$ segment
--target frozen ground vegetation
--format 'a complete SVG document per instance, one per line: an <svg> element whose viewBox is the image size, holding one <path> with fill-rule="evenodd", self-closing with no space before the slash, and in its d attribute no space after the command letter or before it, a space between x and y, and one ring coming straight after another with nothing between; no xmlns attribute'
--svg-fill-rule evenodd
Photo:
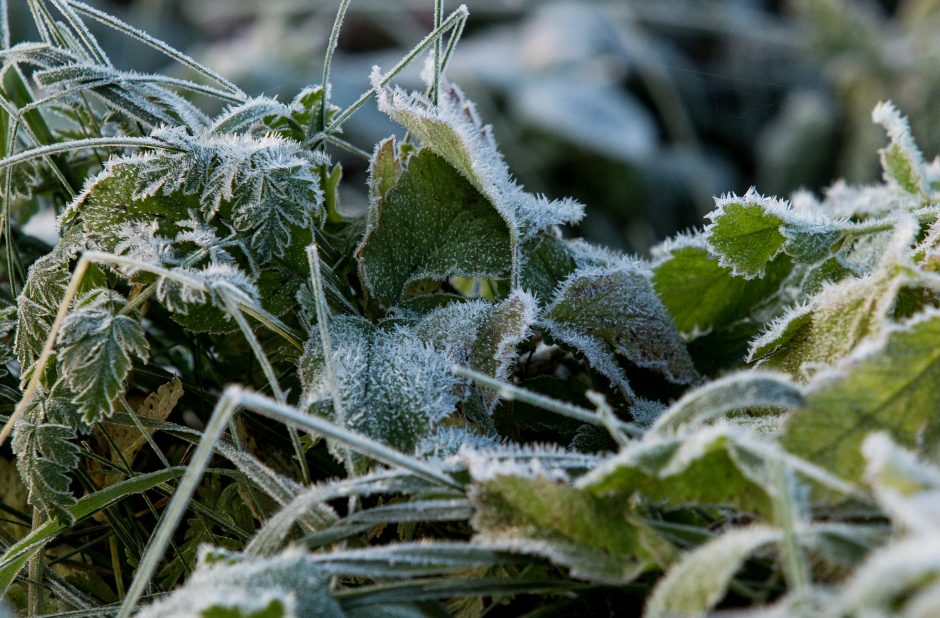
<svg viewBox="0 0 940 618"><path fill-rule="evenodd" d="M434 6L434 30L394 67L375 67L367 92L344 108L330 98L330 61L349 1L340 3L320 82L285 102L250 95L175 49L78 0L29 0L38 40L11 46L3 28L0 129L3 260L0 302L0 443L13 451L0 461L0 611L28 615L271 618L315 616L638 615L668 617L743 611L756 616L937 616L940 604L940 161L924 159L902 114L890 102L877 105L872 119L884 127L883 183L861 187L835 183L821 196L764 197L756 191L719 197L704 226L661 243L649 259L619 254L571 237L583 205L528 192L516 182L473 104L444 76L469 12ZM194 79L119 69L95 40L94 28L111 28L183 65ZM368 159L370 208L354 217L341 206L342 169L331 157L340 148ZM363 105L376 105L404 130L375 145L350 144L341 132L345 121ZM21 232L22 225L40 210L57 214L57 242L51 247ZM410 93L395 86L396 74L414 61L425 61L426 90Z"/></svg>

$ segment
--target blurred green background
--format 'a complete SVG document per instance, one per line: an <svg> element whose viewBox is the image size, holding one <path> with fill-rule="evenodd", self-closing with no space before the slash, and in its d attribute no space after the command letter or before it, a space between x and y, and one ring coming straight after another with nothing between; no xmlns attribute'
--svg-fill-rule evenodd
<svg viewBox="0 0 940 618"><path fill-rule="evenodd" d="M556 197L571 195L586 203L589 215L577 233L610 246L642 253L666 235L700 224L715 195L756 186L760 192L785 196L801 188L819 192L839 177L856 184L874 181L879 173L876 150L883 144L883 132L869 121L876 101L890 98L910 117L919 142L929 156L940 150L940 124L932 121L940 102L940 0L877 1L855 0L663 0L577 1L469 0L470 22L447 73L476 101L517 177L527 188ZM129 0L89 2L167 41L221 72L253 94L276 94L285 102L304 86L319 81L323 52L338 0ZM333 98L340 106L350 102L366 89L371 66L388 68L432 28L432 0L352 0L333 66ZM121 67L181 73L145 47L113 33L100 31L101 41ZM346 138L366 150L396 129L369 104L347 125ZM338 153L348 180L341 202L349 211L366 208L364 161ZM13 40L34 39L24 2L13 1ZM419 62L398 81L404 86L419 87ZM459 4L448 0L446 11Z"/></svg>

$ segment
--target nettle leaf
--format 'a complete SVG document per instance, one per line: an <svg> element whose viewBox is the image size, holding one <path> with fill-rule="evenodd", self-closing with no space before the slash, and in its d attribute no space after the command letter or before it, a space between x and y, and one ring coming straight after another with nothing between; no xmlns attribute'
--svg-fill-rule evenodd
<svg viewBox="0 0 940 618"><path fill-rule="evenodd" d="M863 278L854 278L823 286L822 291L805 304L794 307L771 324L767 331L752 343L748 361L782 369L802 380L813 371L831 364L847 355L865 338L875 335L888 324L888 317L904 284L912 279L914 268L908 256L914 230L911 226L901 225L895 235L893 246L889 246L876 270Z"/></svg>
<svg viewBox="0 0 940 618"><path fill-rule="evenodd" d="M512 269L513 232L492 205L452 167L432 151L424 149L412 156L397 182L373 207L368 228L356 252L361 280L369 291L387 306L395 304L405 295L410 285L423 280L442 281L454 275L469 277L499 277L508 275ZM373 182L377 182L378 168L373 167Z"/></svg>
<svg viewBox="0 0 940 618"><path fill-rule="evenodd" d="M90 237L102 236L106 247L117 239L117 229L136 218L146 223L158 216L161 234L171 238L179 231L176 221L188 218L190 210L197 209L208 222L220 216L223 225L233 228L251 249L250 259L260 265L283 256L294 234L307 230L325 215L322 205L322 193L314 167L327 161L323 155L302 149L296 142L273 135L262 136L205 133L191 135L178 128L156 129L151 136L167 143L169 149L111 159L105 168L70 205L62 220L67 223L80 212Z"/></svg>
<svg viewBox="0 0 940 618"><path fill-rule="evenodd" d="M12 444L18 470L28 490L28 502L40 509L50 518L70 523L74 520L67 508L77 502L70 490L69 472L77 467L79 460L79 448L72 441L76 436L75 428L81 426L78 410L71 400L70 394L60 384L49 391L41 389L35 394L22 419L16 424Z"/></svg>
<svg viewBox="0 0 940 618"><path fill-rule="evenodd" d="M849 224L841 220L835 220L816 210L792 207L787 203L773 198L763 197L752 188L742 197L731 195L716 199L717 208L706 216L711 222L705 228L705 235L710 251L717 256L720 265L731 269L734 275L750 279L764 276L767 264L782 252L803 262L815 262L828 256L843 230Z"/></svg>
<svg viewBox="0 0 940 618"><path fill-rule="evenodd" d="M687 351L669 315L656 295L647 265L632 259L626 258L605 267L589 267L576 270L559 287L552 302L543 313L540 324L553 338L581 352L593 368L609 379L627 394L631 393L622 369L617 363L615 355L619 355L638 366L660 372L671 381L682 384L693 383L698 377Z"/></svg>
<svg viewBox="0 0 940 618"><path fill-rule="evenodd" d="M405 327L380 328L360 318L335 317L331 322L332 363L335 385L330 384L324 363L325 358L322 343L318 335L309 339L299 363L300 379L304 387L303 404L317 413L331 417L348 427L406 452L413 452L421 439L454 410L458 383L450 370L451 362L447 357L419 339L412 330ZM336 419L332 398L334 386L346 419Z"/></svg>
<svg viewBox="0 0 940 618"><path fill-rule="evenodd" d="M790 452L824 467L849 480L858 480L865 468L860 447L866 435L874 431L884 431L902 446L931 448L940 442L940 428L936 424L935 413L940 407L940 397L936 385L940 379L940 312L929 310L903 324L887 328L877 340L863 345L833 369L815 378L806 391L807 403L787 419L782 443Z"/></svg>
<svg viewBox="0 0 940 618"><path fill-rule="evenodd" d="M155 618L169 616L184 618L300 618L306 616L317 616L341 618L345 616L339 604L330 594L329 577L324 574L310 555L299 549L289 549L272 557L247 557L204 545L199 551L198 565L186 583L171 594L142 609L137 615L141 618Z"/></svg>
<svg viewBox="0 0 940 618"><path fill-rule="evenodd" d="M58 358L61 372L75 394L74 399L85 422L91 424L112 414L114 400L122 389L124 380L131 369L133 355L144 362L148 359L149 346L139 321L127 315L115 314L109 307L93 304L73 311L64 319L57 343Z"/></svg>
<svg viewBox="0 0 940 618"><path fill-rule="evenodd" d="M776 528L757 525L726 532L685 555L679 563L672 567L659 582L648 600L643 618L672 618L678 616L705 616L724 597L732 580L748 558L762 549L774 546L783 539L783 532Z"/></svg>
<svg viewBox="0 0 940 618"><path fill-rule="evenodd" d="M776 291L790 268L790 260L782 256L776 257L767 265L766 276L759 279L747 279L734 276L731 269L721 266L718 260L710 254L703 234L681 236L654 248L653 280L657 294L672 316L678 329L684 333L701 333L728 326L747 315L756 305Z"/></svg>
<svg viewBox="0 0 940 618"><path fill-rule="evenodd" d="M64 297L70 278L67 263L54 252L40 258L30 267L26 283L17 300L17 328L14 349L21 368L25 374L27 368L31 367L39 355L46 340L61 301Z"/></svg>
<svg viewBox="0 0 940 618"><path fill-rule="evenodd" d="M379 75L374 72L372 80L378 91L378 108L421 140L422 144L437 154L470 183L492 206L505 222L509 232L511 250L515 253L521 241L555 225L578 222L584 215L583 206L572 200L551 201L543 197L527 193L515 183L494 141L491 128L482 124L473 103L466 98L458 87L445 81L441 84L440 103L436 106L426 97L417 93L408 94L399 89L382 88L378 86ZM513 269L517 274L520 265L514 261Z"/></svg>
<svg viewBox="0 0 940 618"><path fill-rule="evenodd" d="M447 355L453 362L501 380L508 380L511 366L516 361L516 348L528 335L536 317L537 307L534 300L528 293L518 290L497 304L481 300L452 303L431 312L416 325L415 332L419 337ZM481 389L479 392L487 411L491 412L498 401L498 394L491 389Z"/></svg>
<svg viewBox="0 0 940 618"><path fill-rule="evenodd" d="M886 181L897 185L912 194L927 195L929 191L927 181L923 156L913 139L909 123L890 102L878 102L872 113L872 120L885 128L891 141L890 145L879 151Z"/></svg>
<svg viewBox="0 0 940 618"><path fill-rule="evenodd" d="M641 524L630 521L628 504L619 497L598 496L576 489L567 483L545 477L528 478L510 475L499 475L474 483L470 496L475 512L471 522L476 532L474 541L516 552L542 556L571 570L571 576L611 584L627 583L653 566L649 552L644 549L644 535L653 536L652 530L643 530Z"/></svg>

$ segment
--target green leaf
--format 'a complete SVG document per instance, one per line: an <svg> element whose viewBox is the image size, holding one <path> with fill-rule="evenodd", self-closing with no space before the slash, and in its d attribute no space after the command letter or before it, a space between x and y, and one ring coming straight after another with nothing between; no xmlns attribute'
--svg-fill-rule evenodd
<svg viewBox="0 0 940 618"><path fill-rule="evenodd" d="M712 221L704 230L711 251L718 256L720 266L730 268L734 275L750 279L763 276L767 264L782 251L787 240L780 230L784 220L776 214L767 211L756 194L749 193L742 198L732 197L716 200L717 209L706 216Z"/></svg>
<svg viewBox="0 0 940 618"><path fill-rule="evenodd" d="M113 402L122 389L124 381L132 366L131 355L145 362L149 354L149 346L139 321L125 315L116 315L106 307L93 305L73 311L65 318L58 340L58 356L62 372L70 387L75 393L74 401L78 406L84 420L89 425L113 413Z"/></svg>
<svg viewBox="0 0 940 618"><path fill-rule="evenodd" d="M360 318L333 317L330 327L334 380L332 384L326 370L323 346L319 336L310 338L299 362L300 378L303 386L302 407L312 408L313 412L328 416L350 428L411 454L422 438L436 425L454 410L457 400L457 381L450 370L451 363L447 357L419 339L412 330L404 327L379 328ZM335 391L346 419L336 418L333 397Z"/></svg>
<svg viewBox="0 0 940 618"><path fill-rule="evenodd" d="M510 369L516 358L516 348L527 336L535 320L537 307L531 296L525 292L518 290L497 304L481 300L474 300L463 302L452 302L429 313L415 327L416 335L446 355L455 363L501 380L507 380L510 376ZM498 400L498 394L491 389L479 389L486 410L491 413Z"/></svg>
<svg viewBox="0 0 940 618"><path fill-rule="evenodd" d="M860 447L865 436L874 431L884 431L900 444L909 448L919 444L929 449L940 442L940 429L935 418L940 402L937 386L940 380L940 312L931 310L902 325L888 328L879 340L861 347L832 371L818 377L809 386L806 405L788 418L782 440L784 447L794 454L822 466L851 481L858 481L865 467Z"/></svg>
<svg viewBox="0 0 940 618"><path fill-rule="evenodd" d="M84 497L68 508L71 520L77 521L96 513L127 496L143 492L182 475L186 468L174 467L136 476ZM30 559L61 532L67 529L68 524L60 520L48 520L28 535L10 547L0 558L0 595L5 594L17 574Z"/></svg>
<svg viewBox="0 0 940 618"><path fill-rule="evenodd" d="M888 323L888 318L903 285L912 278L914 266L909 261L908 252L913 230L899 227L894 239L874 271L865 277L848 279L825 287L806 304L794 307L771 324L765 332L752 343L748 360L765 366L783 369L798 379L805 380L808 375L845 357L864 339L878 334Z"/></svg>
<svg viewBox="0 0 940 618"><path fill-rule="evenodd" d="M649 439L629 446L578 481L578 486L600 495L618 494L625 500L634 493L672 507L695 505L732 506L745 513L753 513L769 518L773 511L772 499L768 492L772 477L768 464L763 458L769 456L782 457L773 448L740 430L724 426L701 428L698 432L681 438L669 437Z"/></svg>
<svg viewBox="0 0 940 618"><path fill-rule="evenodd" d="M642 544L640 526L630 522L627 503L619 496L598 496L577 489L568 484L543 477L527 478L506 474L476 483L470 495L476 511L472 519L476 542L503 547L512 551L543 556L555 563L570 569L572 576L612 584L629 582L649 568L652 563Z"/></svg>
<svg viewBox="0 0 940 618"><path fill-rule="evenodd" d="M542 304L550 302L558 284L565 280L577 267L574 256L565 241L549 233L542 233L528 240L522 245L522 263L520 279L520 286L527 290Z"/></svg>
<svg viewBox="0 0 940 618"><path fill-rule="evenodd" d="M921 195L926 195L925 164L922 154L913 139L908 121L899 112L891 102L879 102L872 112L872 120L885 128L891 141L889 146L879 151L886 181L895 183L909 193Z"/></svg>
<svg viewBox="0 0 940 618"><path fill-rule="evenodd" d="M649 272L644 264L630 259L623 259L607 267L582 268L571 274L560 286L551 305L547 307L540 323L553 338L580 351L594 369L609 379L626 393L631 392L614 355L618 355L641 367L657 371L675 383L686 384L694 382L698 377L682 341L669 315L654 291Z"/></svg>
<svg viewBox="0 0 940 618"><path fill-rule="evenodd" d="M405 296L410 285L423 280L442 281L454 275L470 277L498 277L508 275L513 264L511 232L499 214L481 194L440 157L425 148L411 157L397 184L372 206L369 226L356 252L361 280L370 292L386 306L394 305Z"/></svg>
<svg viewBox="0 0 940 618"><path fill-rule="evenodd" d="M17 331L14 347L20 366L24 372L35 362L45 343L61 301L64 296L70 277L66 264L57 254L51 253L37 260L30 268L26 284L17 300Z"/></svg>
<svg viewBox="0 0 940 618"><path fill-rule="evenodd" d="M762 196L752 189L743 196L728 196L716 200L717 209L706 216L712 222L705 227L705 238L711 252L718 257L720 266L730 268L733 274L748 279L764 277L767 265L781 252L785 252L799 262L814 263L830 256L836 243L851 223L833 219L814 203L795 207L784 201Z"/></svg>
<svg viewBox="0 0 940 618"><path fill-rule="evenodd" d="M48 518L62 521L68 524L73 523L68 508L76 503L70 488L71 479L67 474L79 465L79 449L71 440L76 437L75 430L69 426L45 421L35 413L28 413L27 417L38 417L36 421L24 419L17 423L12 443L12 447L17 456L17 467L29 493L28 502L41 510ZM35 406L56 405L56 402L46 400L31 405ZM58 402L60 406L69 402Z"/></svg>
<svg viewBox="0 0 940 618"><path fill-rule="evenodd" d="M775 291L791 267L790 260L784 257L777 257L768 264L765 277L750 280L734 276L729 268L722 267L717 259L710 255L702 236L691 236L669 241L660 247L652 267L654 284L658 295L672 316L678 329L684 333L706 332L710 330L725 327L746 316L757 304Z"/></svg>
<svg viewBox="0 0 940 618"><path fill-rule="evenodd" d="M685 555L678 564L672 567L660 581L649 598L643 618L664 618L704 616L724 597L733 578L751 555L782 540L784 534L779 529L758 525L726 532Z"/></svg>

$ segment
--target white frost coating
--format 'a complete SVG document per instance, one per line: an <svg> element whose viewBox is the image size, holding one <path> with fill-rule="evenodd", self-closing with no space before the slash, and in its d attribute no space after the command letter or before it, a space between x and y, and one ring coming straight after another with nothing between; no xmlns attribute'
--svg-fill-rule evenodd
<svg viewBox="0 0 940 618"><path fill-rule="evenodd" d="M652 260L651 269L654 270L663 263L671 259L674 252L689 248L707 250L708 246L704 234L703 230L693 228L693 229L680 232L662 241L650 249Z"/></svg>
<svg viewBox="0 0 940 618"><path fill-rule="evenodd" d="M751 343L747 362L757 362L786 344L786 339L793 336L797 329L812 328L811 341L804 346L804 374L808 374L832 361L848 354L859 341L877 333L889 323L888 317L901 286L911 278L916 269L910 258L910 246L917 234L918 226L909 215L900 218L879 262L871 274L861 278L846 279L835 283L826 282L819 293L807 302L791 308L774 320L764 332Z"/></svg>
<svg viewBox="0 0 940 618"><path fill-rule="evenodd" d="M625 255L611 265L581 267L557 286L553 299L540 318L540 325L549 331L552 337L582 353L594 369L606 377L630 399L635 397L623 371L617 363L615 354L621 355L636 365L660 372L675 383L693 383L698 377L670 316L655 293L647 263Z"/></svg>
<svg viewBox="0 0 940 618"><path fill-rule="evenodd" d="M398 88L380 87L381 73L375 67L372 74L372 82L378 93L377 99L379 109L420 138L423 144L444 158L486 197L507 223L513 243L517 244L523 239L557 224L578 222L584 215L583 206L573 200L550 201L544 197L526 193L514 180L494 141L491 126L482 124L474 104L468 100L457 86L446 81L441 82L440 106L436 106L421 93L408 93Z"/></svg>
<svg viewBox="0 0 940 618"><path fill-rule="evenodd" d="M911 168L919 192L925 195L929 194L929 186L925 183L924 157L913 138L909 122L890 101L882 101L877 104L872 113L872 121L882 125L885 129L894 146L899 147ZM885 170L885 180L890 183L898 182L889 172L886 160L888 149L881 149L882 163Z"/></svg>
<svg viewBox="0 0 940 618"><path fill-rule="evenodd" d="M143 222L132 220L122 226L118 231L118 236L122 239L114 246L114 253L118 255L124 255L149 264L163 265L177 263L173 246L171 239L158 235L159 227L157 221ZM126 276L131 277L137 272L136 268L124 266L119 268Z"/></svg>
<svg viewBox="0 0 940 618"><path fill-rule="evenodd" d="M337 388L343 399L347 426L407 452L413 452L420 439L454 411L457 402L458 380L450 371L451 364L447 357L419 339L411 329L399 326L386 330L374 327L364 320L339 316L330 323L333 346L333 369ZM331 388L327 382L320 336L309 339L299 364L301 382L304 387L301 407L320 413L329 414L332 408L330 404Z"/></svg>
<svg viewBox="0 0 940 618"><path fill-rule="evenodd" d="M242 556L204 545L200 550L199 565L184 585L168 596L145 608L137 615L141 618L199 618L212 608L236 610L245 613L259 612L273 601L281 602L285 618L300 618L304 616L318 616L340 618L345 615L339 605L330 595L328 581L309 554L299 549L289 549L273 557L246 560Z"/></svg>
<svg viewBox="0 0 940 618"><path fill-rule="evenodd" d="M847 219L833 216L823 210L816 207L817 202L802 199L794 205L787 201L773 197L761 195L753 186L743 196L733 194L725 194L715 199L716 208L705 216L710 222L703 227L710 254L717 258L720 266L730 269L734 275L748 279L763 276L763 267L756 274L739 268L739 261L725 252L716 249L712 240L722 218L728 216L725 209L732 205L740 205L757 207L764 213L780 220L778 231L786 240L772 255L767 256L767 263L783 252L796 256L814 256L827 251L829 245L836 240L839 232L852 224Z"/></svg>
<svg viewBox="0 0 940 618"><path fill-rule="evenodd" d="M422 459L436 461L453 460L458 457L463 449L468 449L473 451L495 449L499 447L500 442L498 438L477 433L463 427L455 426L441 426L420 440L413 455Z"/></svg>
<svg viewBox="0 0 940 618"><path fill-rule="evenodd" d="M459 457L470 473L472 479L481 482L503 476L520 476L526 478L546 477L561 480L567 480L573 475L592 469L603 460L601 456L576 452L553 445L525 445L505 444L495 448L466 446L460 450Z"/></svg>

